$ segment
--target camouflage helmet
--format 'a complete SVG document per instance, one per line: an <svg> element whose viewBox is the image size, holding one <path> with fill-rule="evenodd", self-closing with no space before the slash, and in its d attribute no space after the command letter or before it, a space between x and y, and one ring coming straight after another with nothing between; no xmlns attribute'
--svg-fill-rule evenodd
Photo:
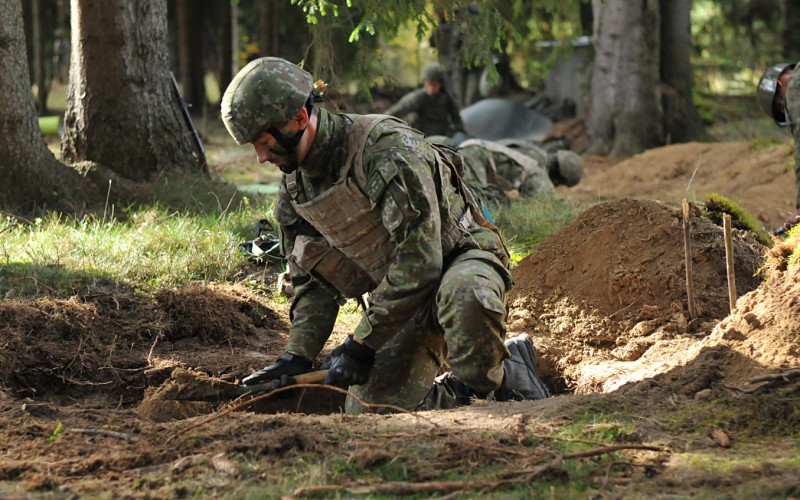
<svg viewBox="0 0 800 500"><path fill-rule="evenodd" d="M794 64L783 63L769 66L763 74L758 84L756 96L759 107L769 116L773 119L778 126L785 127L788 122L785 114L785 110L776 105L775 98L778 87L777 84L779 79L783 73L794 68Z"/></svg>
<svg viewBox="0 0 800 500"><path fill-rule="evenodd" d="M228 132L239 145L246 144L254 141L259 134L269 127L283 125L292 119L300 110L308 99L313 88L313 80L310 74L297 66L281 58L273 57L263 57L252 61L239 71L228 86L222 98L221 107L222 119Z"/></svg>
<svg viewBox="0 0 800 500"><path fill-rule="evenodd" d="M569 187L573 186L579 183L583 175L583 161L579 155L569 150L557 150L556 155L558 162L558 171L565 184Z"/></svg>
<svg viewBox="0 0 800 500"><path fill-rule="evenodd" d="M440 65L435 62L431 62L426 65L423 69L421 75L422 80L444 82L444 74Z"/></svg>

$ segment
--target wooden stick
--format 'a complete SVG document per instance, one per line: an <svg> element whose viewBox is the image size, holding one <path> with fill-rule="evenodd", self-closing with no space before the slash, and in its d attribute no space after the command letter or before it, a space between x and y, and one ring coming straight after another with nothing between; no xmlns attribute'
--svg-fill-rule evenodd
<svg viewBox="0 0 800 500"><path fill-rule="evenodd" d="M733 313L736 309L737 296L735 280L734 263L732 239L731 219L731 215L726 213L723 216L724 225L723 223L725 245L726 263L730 312Z"/></svg>
<svg viewBox="0 0 800 500"><path fill-rule="evenodd" d="M688 307L690 320L694 320L697 316L693 292L693 281L690 233L689 210L689 204L687 199L683 198L682 202L683 216L683 228L685 259L686 281Z"/></svg>
<svg viewBox="0 0 800 500"><path fill-rule="evenodd" d="M68 430L71 432L86 434L92 434L105 436L112 437L124 440L130 442L136 442L140 439L135 436L129 434L113 431L101 429L72 428Z"/></svg>

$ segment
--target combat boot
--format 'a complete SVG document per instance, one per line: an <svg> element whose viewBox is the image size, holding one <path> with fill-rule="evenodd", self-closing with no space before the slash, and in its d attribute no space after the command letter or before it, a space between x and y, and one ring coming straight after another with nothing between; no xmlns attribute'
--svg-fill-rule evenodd
<svg viewBox="0 0 800 500"><path fill-rule="evenodd" d="M535 349L531 340L528 335L524 333L505 341L505 345L512 357L504 360L504 375L501 385L495 392L494 396L497 401L505 401L538 400L552 396L536 372L538 361Z"/></svg>

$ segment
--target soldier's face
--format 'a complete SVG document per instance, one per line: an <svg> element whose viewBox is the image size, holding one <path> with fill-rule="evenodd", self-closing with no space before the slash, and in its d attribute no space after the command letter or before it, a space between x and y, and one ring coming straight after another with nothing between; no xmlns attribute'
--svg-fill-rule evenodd
<svg viewBox="0 0 800 500"><path fill-rule="evenodd" d="M440 82L436 81L428 80L423 81L423 86L427 94L431 96L438 94L440 91L442 86Z"/></svg>
<svg viewBox="0 0 800 500"><path fill-rule="evenodd" d="M258 163L262 164L268 162L279 168L282 166L287 166L296 162L296 152L289 152L280 145L272 135L267 132L262 132L253 143L257 156ZM283 133L284 129L279 131Z"/></svg>

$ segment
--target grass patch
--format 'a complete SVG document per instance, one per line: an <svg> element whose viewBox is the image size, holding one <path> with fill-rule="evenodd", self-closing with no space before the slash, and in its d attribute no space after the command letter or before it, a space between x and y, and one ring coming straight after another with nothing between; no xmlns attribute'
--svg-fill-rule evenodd
<svg viewBox="0 0 800 500"><path fill-rule="evenodd" d="M247 259L238 249L238 242L255 237L255 222L270 210L268 206L243 204L236 210L195 214L167 210L158 205L122 211L121 217L104 220L91 216L80 218L63 216L56 214L30 221L23 221L10 217L0 217L0 229L6 228L0 237L0 296L33 296L44 292L61 296L75 294L83 290L123 283L136 289L154 289L174 286L194 280L225 282L240 278Z"/></svg>
<svg viewBox="0 0 800 500"><path fill-rule="evenodd" d="M526 197L517 202L506 204L492 208L492 213L496 223L509 246L512 256L512 264L515 264L530 254L537 246L577 217L577 209L570 202L544 195L542 196Z"/></svg>
<svg viewBox="0 0 800 500"><path fill-rule="evenodd" d="M719 226L723 226L723 214L729 214L731 217L731 226L736 229L745 230L753 232L759 241L766 246L772 246L773 240L760 222L751 214L737 203L724 196L717 193L709 193L706 198L706 210L710 219Z"/></svg>

